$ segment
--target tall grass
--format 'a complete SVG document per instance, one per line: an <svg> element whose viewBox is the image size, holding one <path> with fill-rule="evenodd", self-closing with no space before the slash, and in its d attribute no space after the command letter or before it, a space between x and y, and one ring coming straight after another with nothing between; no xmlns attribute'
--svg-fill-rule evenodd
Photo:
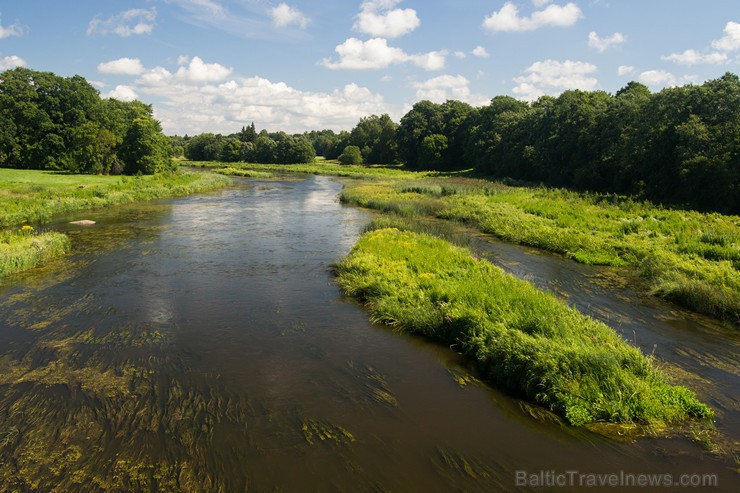
<svg viewBox="0 0 740 493"><path fill-rule="evenodd" d="M467 178L438 176L419 179L381 179L370 182L349 182L342 195L343 202L411 217L425 215L466 223L505 240L539 248L567 256L578 262L589 264L630 267L637 270L647 282L650 291L689 309L740 324L740 217L666 209L620 197L578 194L557 189L509 187Z"/></svg>
<svg viewBox="0 0 740 493"><path fill-rule="evenodd" d="M27 228L14 231L0 232L0 278L7 275L33 267L41 263L62 255L69 250L70 244L69 238L65 235L60 233L48 232L37 234Z"/></svg>
<svg viewBox="0 0 740 493"><path fill-rule="evenodd" d="M466 250L434 237L390 228L375 230L363 236L348 256L337 265L338 281L347 294L358 298L367 304L375 321L392 326L398 330L422 335L452 346L472 359L488 380L550 408L575 426L593 422L668 424L677 423L692 417L708 418L713 412L684 387L668 385L650 359L629 345L607 326L583 315L555 298L507 274L487 261L475 258Z"/></svg>

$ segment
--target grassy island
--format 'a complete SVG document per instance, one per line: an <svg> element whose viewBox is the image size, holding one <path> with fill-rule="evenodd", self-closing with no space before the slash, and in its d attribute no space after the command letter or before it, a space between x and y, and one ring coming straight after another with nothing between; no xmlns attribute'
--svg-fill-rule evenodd
<svg viewBox="0 0 740 493"><path fill-rule="evenodd" d="M645 423L658 426L677 423L687 419L712 417L712 411L698 400L694 393L684 387L669 385L649 358L627 343L609 327L578 312L553 296L507 274L489 262L471 256L469 251L432 236L386 228L367 233L337 267L339 283L347 294L358 298L369 307L374 321L392 326L400 331L418 334L451 346L475 361L477 368L486 379L553 410L573 425L582 425L596 421L616 423Z"/></svg>

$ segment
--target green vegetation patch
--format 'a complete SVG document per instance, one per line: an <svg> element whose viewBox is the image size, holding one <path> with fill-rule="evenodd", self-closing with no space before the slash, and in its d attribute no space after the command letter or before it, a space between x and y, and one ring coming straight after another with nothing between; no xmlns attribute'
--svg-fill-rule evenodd
<svg viewBox="0 0 740 493"><path fill-rule="evenodd" d="M647 282L649 291L689 309L740 324L740 217L661 208L647 202L636 202L628 198L610 195L584 194L557 189L504 186L490 181L457 175L407 175L387 176L372 180L349 181L341 196L344 202L409 218L428 216L465 223L507 241L539 248L564 255L580 263L634 268Z"/></svg>
<svg viewBox="0 0 740 493"><path fill-rule="evenodd" d="M168 197L179 196L223 187L230 183L228 178L212 174L187 172L128 177L80 175L45 171L4 169L0 167L0 208L3 212L0 216L0 228L26 223L46 223L55 214Z"/></svg>
<svg viewBox="0 0 740 493"><path fill-rule="evenodd" d="M68 236L58 233L48 232L39 234L34 231L32 227L26 225L20 229L12 231L0 232L0 277L30 268L48 260L62 255L69 250L70 242Z"/></svg>
<svg viewBox="0 0 740 493"><path fill-rule="evenodd" d="M418 334L454 347L475 361L481 374L488 380L549 408L575 426L600 421L619 423L678 423L691 417L709 418L713 412L698 400L693 392L683 387L669 385L648 357L629 345L610 328L576 311L553 296L507 274L489 262L475 258L466 250L434 237L389 228L367 233L337 267L339 283L347 294L358 298L367 304L375 322L387 324L400 331Z"/></svg>
<svg viewBox="0 0 740 493"><path fill-rule="evenodd" d="M103 207L167 197L180 196L223 187L230 183L229 178L209 173L170 173L146 176L124 177L83 175L35 170L0 169L0 228L13 228L0 231L0 278L11 273L31 268L41 263L60 256L69 251L70 241L64 234L49 232L40 233L27 223L38 224L48 222L56 214Z"/></svg>

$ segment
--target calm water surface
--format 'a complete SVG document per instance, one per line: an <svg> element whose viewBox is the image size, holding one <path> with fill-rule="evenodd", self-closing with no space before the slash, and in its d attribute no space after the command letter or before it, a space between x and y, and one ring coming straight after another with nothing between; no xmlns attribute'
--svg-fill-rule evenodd
<svg viewBox="0 0 740 493"><path fill-rule="evenodd" d="M455 352L369 324L367 313L342 295L332 279L331 264L348 252L368 218L363 212L341 206L336 198L341 186L325 177L312 177L302 181L263 182L238 180L223 192L84 214L99 223L86 229L65 224L81 216L61 218L55 228L69 232L76 252L69 258L4 281L0 293L0 489L26 491L435 491L518 491L515 471L603 473L718 474L720 491L735 491L739 483L730 457L713 457L686 438L645 439L627 444L564 427L517 400L472 381ZM510 245L475 241L474 247L511 271L567 298L570 303L608 322L644 349L669 362L718 412L718 426L726 447L736 446L738 437L738 337L731 331L653 301L636 299L625 286L604 286L608 273Z"/></svg>

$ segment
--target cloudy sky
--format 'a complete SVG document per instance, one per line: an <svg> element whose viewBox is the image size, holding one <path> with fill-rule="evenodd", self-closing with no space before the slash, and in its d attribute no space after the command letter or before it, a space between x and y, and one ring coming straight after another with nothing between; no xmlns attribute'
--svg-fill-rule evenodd
<svg viewBox="0 0 740 493"><path fill-rule="evenodd" d="M230 133L253 121L259 129L297 131L328 128L350 130L363 115L389 113L396 121L416 102L425 98L439 103L451 98L482 106L495 95L509 95L526 100L571 89L616 91L634 79L654 89L717 78L727 71L740 73L740 7L736 0L317 0L0 0L0 70L21 66L66 76L80 74L99 89L102 96L150 103L167 134Z"/></svg>

